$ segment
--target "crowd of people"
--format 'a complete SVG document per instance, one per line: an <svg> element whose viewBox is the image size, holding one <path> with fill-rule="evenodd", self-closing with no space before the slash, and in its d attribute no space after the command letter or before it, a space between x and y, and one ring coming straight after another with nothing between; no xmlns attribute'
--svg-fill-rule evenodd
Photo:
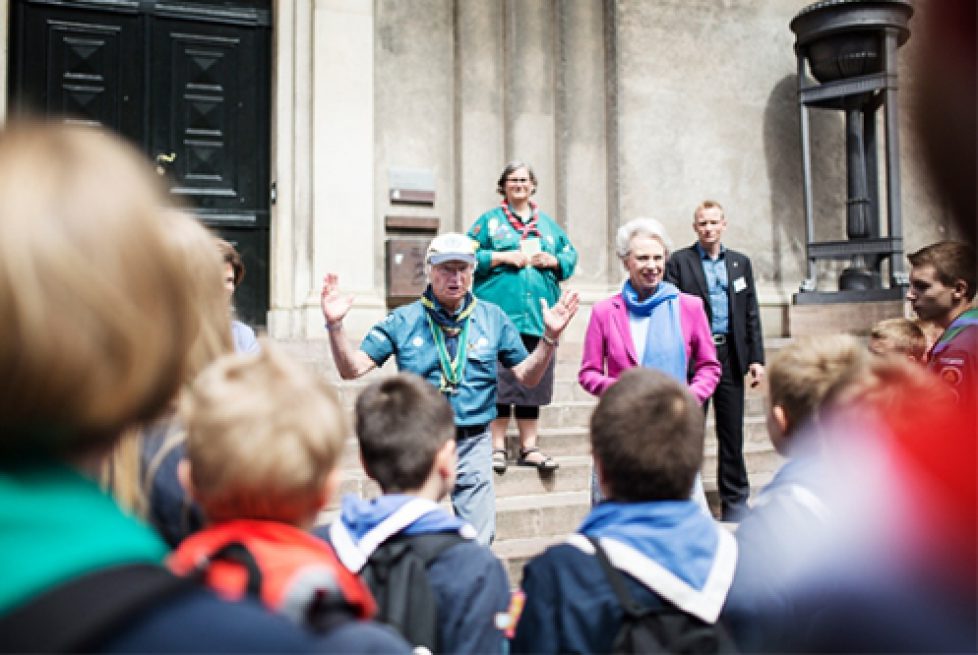
<svg viewBox="0 0 978 655"><path fill-rule="evenodd" d="M417 301L394 310L353 346L343 324L353 302L333 272L323 278L321 306L335 367L344 379L358 378L394 358L400 373L372 378L356 399L353 427L364 472L381 488L377 498L338 497L344 443L352 427L333 387L235 319L230 301L245 272L237 251L173 204L148 162L120 138L88 125L24 123L0 131L0 480L0 650L12 652L513 653L603 652L975 652L978 648L978 428L978 284L974 246L946 240L912 252L907 298L917 318L883 320L864 341L846 335L794 340L765 362L751 261L720 242L727 219L720 204L706 200L694 210L695 245L676 251L660 222L640 217L621 226L614 245L628 276L619 292L590 309L578 382L599 399L590 420L593 507L576 530L529 561L515 591L490 547L495 533L494 482L510 464L504 436L513 415L519 429L518 463L552 476L558 463L537 446L539 408L551 401L555 349L582 302L561 284L573 275L578 255L561 228L531 200L538 180L526 162L510 162L496 182L503 203L480 217L468 232L434 237L425 256L428 286ZM744 386L766 383L766 431L785 464L751 503L742 452ZM720 520L705 506L701 481L706 405L711 398L718 424ZM934 166L967 238L974 239L974 204L960 201L960 169ZM956 146L933 120L924 125L952 151ZM340 509L330 524L317 523L331 503ZM974 88L974 57L964 60Z"/></svg>

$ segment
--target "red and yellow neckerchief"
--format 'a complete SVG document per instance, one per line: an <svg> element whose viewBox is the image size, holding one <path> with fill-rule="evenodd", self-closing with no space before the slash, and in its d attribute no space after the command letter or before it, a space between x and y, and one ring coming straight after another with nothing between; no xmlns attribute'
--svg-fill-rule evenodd
<svg viewBox="0 0 978 655"><path fill-rule="evenodd" d="M501 204L504 213L509 223L520 235L521 241L534 234L538 237L542 237L537 225L539 213L538 210L538 205L531 200L528 203L531 209L531 217L525 224L511 212L508 202L504 199Z"/></svg>

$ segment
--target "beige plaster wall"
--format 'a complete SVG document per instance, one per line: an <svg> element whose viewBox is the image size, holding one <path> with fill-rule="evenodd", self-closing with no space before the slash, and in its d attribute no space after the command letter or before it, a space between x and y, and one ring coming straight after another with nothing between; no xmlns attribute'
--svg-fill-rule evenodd
<svg viewBox="0 0 978 655"><path fill-rule="evenodd" d="M769 333L782 332L784 309L805 273L805 242L794 36L787 25L808 0L410 0L298 0L294 10L278 9L292 24L276 26L277 75L276 100L276 156L292 207L279 206L273 239L273 300L297 309L301 318L282 329L320 334L315 292L322 267L338 268L359 298L354 312L365 326L383 312L385 215L438 216L442 229L465 230L478 215L499 201L493 184L504 162L515 157L531 161L541 182L537 200L564 225L582 256L573 284L592 300L608 294L623 277L612 251L613 233L622 222L640 214L661 218L681 246L692 242L691 212L707 196L725 204L730 222L727 243L753 257ZM900 51L903 218L908 251L948 235L946 213L919 167L909 100L914 83L911 65L916 43L913 37ZM817 239L844 239L844 121L838 112L811 112ZM428 169L435 175L435 206L392 205L388 196L390 168ZM822 268L821 288L832 289L841 266Z"/></svg>
<svg viewBox="0 0 978 655"><path fill-rule="evenodd" d="M692 243L691 215L698 201L713 197L725 206L730 225L726 238L727 244L752 256L762 295L768 302L787 302L805 274L805 238L794 36L787 24L809 0L659 0L652 2L617 1L619 58L618 69L621 189L620 206L622 220L641 214L662 219L677 243ZM913 37L900 52L900 108L904 229L908 250L944 237L947 221L918 166L908 104L914 83L909 66L915 43ZM812 111L813 175L817 240L845 239L845 179L844 124L841 112ZM826 290L835 289L835 270L827 270L819 277ZM882 111L878 114L882 142Z"/></svg>

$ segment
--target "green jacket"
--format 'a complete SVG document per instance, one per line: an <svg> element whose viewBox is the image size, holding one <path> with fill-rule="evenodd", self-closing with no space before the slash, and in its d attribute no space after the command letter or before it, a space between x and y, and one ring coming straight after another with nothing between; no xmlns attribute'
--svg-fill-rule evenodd
<svg viewBox="0 0 978 655"><path fill-rule="evenodd" d="M551 217L541 211L538 216L537 226L541 235L540 242L541 250L556 257L559 263L559 269L538 269L527 266L520 270L506 264L491 268L492 251L514 251L520 249L520 235L509 223L501 207L496 207L478 218L467 233L478 244L473 293L479 298L500 306L513 322L520 333L540 337L544 332L544 328L540 299L545 299L550 307L560 298L559 283L571 277L576 266L578 255L565 233Z"/></svg>

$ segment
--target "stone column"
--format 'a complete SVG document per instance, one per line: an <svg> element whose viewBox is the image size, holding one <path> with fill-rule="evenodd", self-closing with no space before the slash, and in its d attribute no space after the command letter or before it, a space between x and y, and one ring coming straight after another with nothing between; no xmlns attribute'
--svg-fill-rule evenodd
<svg viewBox="0 0 978 655"><path fill-rule="evenodd" d="M503 60L502 8L499 3L482 0L458 0L455 6L456 144L455 148L457 228L465 230L479 215L500 201L495 191L495 181L505 161L503 123L505 86ZM442 225L452 225L451 218Z"/></svg>
<svg viewBox="0 0 978 655"><path fill-rule="evenodd" d="M543 211L556 215L555 124L555 76L554 57L555 31L554 26L555 10L553 0L506 0L505 5L505 49L504 54L506 87L505 106L506 160L520 159L530 162L540 183L535 198ZM564 217L555 216L561 223Z"/></svg>
<svg viewBox="0 0 978 655"><path fill-rule="evenodd" d="M608 118L605 91L607 85L605 67L604 12L601 4L590 0L568 0L557 5L557 59L560 63L557 70L556 177L558 181L556 208L568 233L581 255L572 285L586 294L606 295L608 282L618 279L620 272L617 261L609 257L608 244L612 242L617 225L609 223L608 172Z"/></svg>
<svg viewBox="0 0 978 655"><path fill-rule="evenodd" d="M328 271L338 272L343 289L357 297L348 318L349 334L359 336L384 315L383 280L377 277L375 263L377 239L374 220L374 21L372 0L316 0L313 5L312 132L312 190L311 221L312 267L307 276L304 319L305 336L323 336L322 317L318 307L322 275Z"/></svg>
<svg viewBox="0 0 978 655"><path fill-rule="evenodd" d="M301 336L303 332L302 308L313 287L311 233L312 151L311 144L312 122L312 0L276 0L274 11L272 96L273 100L272 133L272 178L276 185L277 197L271 208L270 263L270 307L268 315L268 330L270 335L278 338Z"/></svg>

